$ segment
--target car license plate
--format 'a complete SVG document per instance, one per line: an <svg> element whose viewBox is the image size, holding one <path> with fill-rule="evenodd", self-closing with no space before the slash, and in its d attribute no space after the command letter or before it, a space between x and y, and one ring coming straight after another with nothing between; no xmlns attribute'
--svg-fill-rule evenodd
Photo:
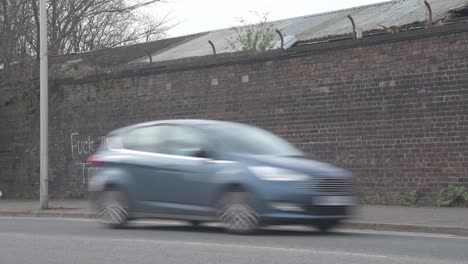
<svg viewBox="0 0 468 264"><path fill-rule="evenodd" d="M344 206L355 205L355 198L352 196L319 196L313 198L313 203L314 205L325 206Z"/></svg>

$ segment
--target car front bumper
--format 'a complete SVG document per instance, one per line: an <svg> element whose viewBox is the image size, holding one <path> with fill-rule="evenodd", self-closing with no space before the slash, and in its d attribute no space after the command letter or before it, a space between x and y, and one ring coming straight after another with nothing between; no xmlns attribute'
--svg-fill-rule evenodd
<svg viewBox="0 0 468 264"><path fill-rule="evenodd" d="M283 185L276 188L271 188L265 189L261 197L256 197L261 199L261 207L259 211L259 216L266 224L312 224L329 220L338 221L352 218L356 208L359 204L357 195L353 192L331 193L321 193L306 191L299 188L292 188L292 186Z"/></svg>
<svg viewBox="0 0 468 264"><path fill-rule="evenodd" d="M354 206L336 206L334 207L327 207L315 208L314 211L294 212L288 212L276 210L271 210L268 212L263 213L259 215L262 223L272 225L276 224L280 225L285 224L302 224L306 225L326 221L339 221L352 218Z"/></svg>

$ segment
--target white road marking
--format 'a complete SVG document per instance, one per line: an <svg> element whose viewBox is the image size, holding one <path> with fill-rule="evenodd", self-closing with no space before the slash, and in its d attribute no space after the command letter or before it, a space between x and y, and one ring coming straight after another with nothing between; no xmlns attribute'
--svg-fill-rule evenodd
<svg viewBox="0 0 468 264"><path fill-rule="evenodd" d="M358 234L363 234L386 235L398 236L417 237L437 238L446 239L451 239L468 240L468 237L462 236L453 235L445 234L427 233L411 232L391 231L373 230L349 229L338 229L335 231L339 233ZM0 220L5 219L13 220L56 221L84 222L94 222L98 223L96 219L74 218L33 217L1 217L0 215ZM143 224L166 225L185 225L186 221L168 220L137 220L135 221L131 221L131 224L141 225ZM276 227L272 227L268 230L290 230L299 232L309 230L299 226L289 227L281 226Z"/></svg>
<svg viewBox="0 0 468 264"><path fill-rule="evenodd" d="M203 242L188 242L184 241L162 240L136 239L112 238L94 238L79 236L64 236L40 235L36 234L32 235L21 233L10 234L4 233L0 233L0 237L11 238L26 238L30 239L31 236L42 239L47 238L55 241L58 239L94 241L118 242L119 243L124 242L135 243L137 242L146 244L150 243L162 245L174 245L179 246L183 245L188 246L207 247L211 248L216 247L221 248L258 250L273 251L285 251L285 252L328 255L337 255L372 258L388 258L388 256L371 254L347 252L332 251L320 250L278 247L238 245L232 244L209 243Z"/></svg>

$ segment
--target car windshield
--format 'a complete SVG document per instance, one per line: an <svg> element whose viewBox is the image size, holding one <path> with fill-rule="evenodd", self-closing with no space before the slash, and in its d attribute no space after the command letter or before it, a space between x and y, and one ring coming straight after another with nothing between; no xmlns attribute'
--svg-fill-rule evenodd
<svg viewBox="0 0 468 264"><path fill-rule="evenodd" d="M297 156L304 155L302 152L283 139L265 130L249 126L241 125L208 125L203 128L212 136L218 138L221 143L223 151L230 153L239 153L255 155L269 155L292 156Z"/></svg>

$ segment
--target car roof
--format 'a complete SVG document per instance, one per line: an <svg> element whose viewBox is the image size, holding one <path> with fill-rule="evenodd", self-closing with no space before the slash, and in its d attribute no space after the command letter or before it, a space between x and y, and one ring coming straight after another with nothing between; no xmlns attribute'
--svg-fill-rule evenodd
<svg viewBox="0 0 468 264"><path fill-rule="evenodd" d="M154 121L139 123L124 127L113 131L108 134L109 136L122 134L137 128L157 125L171 125L192 126L215 125L244 125L244 124L226 121L209 120L197 119L173 119L171 120L164 120Z"/></svg>

